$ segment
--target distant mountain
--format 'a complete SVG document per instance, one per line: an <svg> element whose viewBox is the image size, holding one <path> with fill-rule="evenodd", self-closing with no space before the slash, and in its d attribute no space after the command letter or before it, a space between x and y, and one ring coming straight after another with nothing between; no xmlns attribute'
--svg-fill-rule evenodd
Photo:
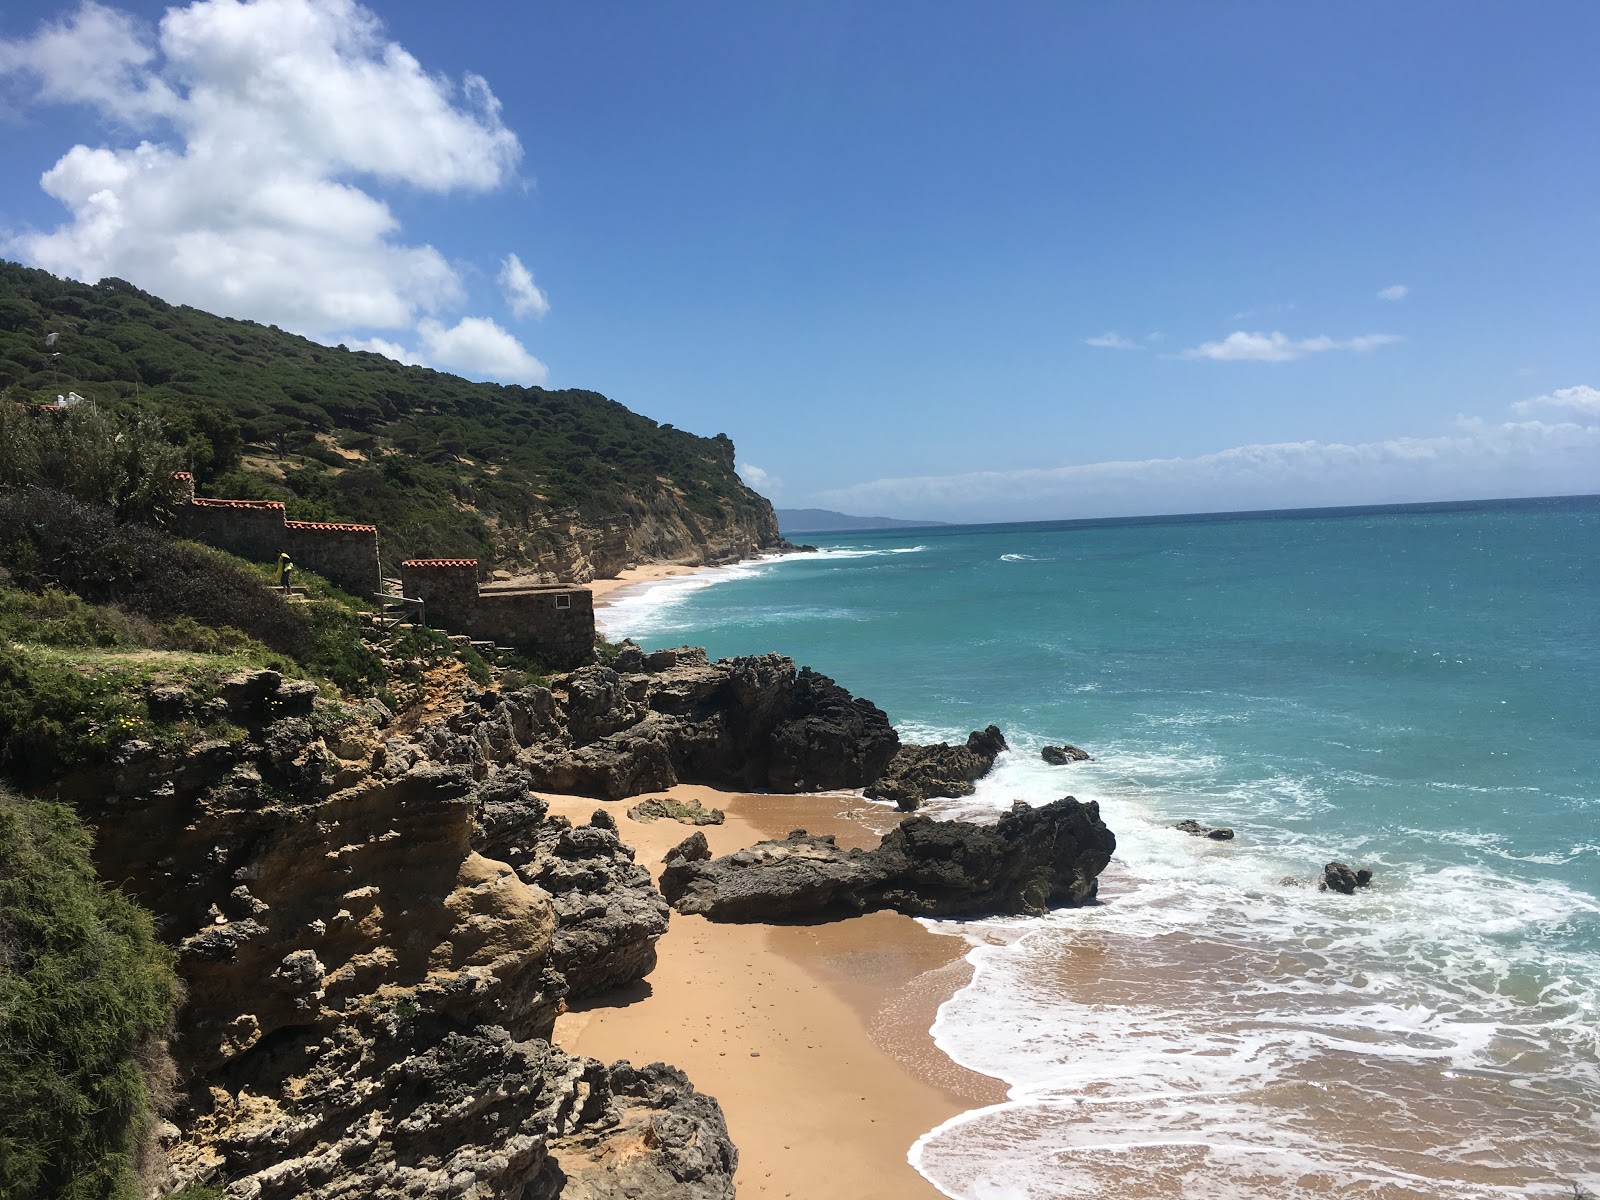
<svg viewBox="0 0 1600 1200"><path fill-rule="evenodd" d="M945 522L918 520L902 520L883 517L861 517L824 509L776 509L780 530L786 536L792 533L812 533L858 531L908 527L944 526Z"/></svg>

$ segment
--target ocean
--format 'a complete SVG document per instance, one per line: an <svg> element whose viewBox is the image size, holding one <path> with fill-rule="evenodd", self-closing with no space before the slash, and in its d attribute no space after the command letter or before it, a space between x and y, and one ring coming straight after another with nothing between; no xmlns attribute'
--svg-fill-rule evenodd
<svg viewBox="0 0 1600 1200"><path fill-rule="evenodd" d="M1230 1198L1572 1196L1574 1183L1600 1191L1600 497L1211 517L953 527L817 537L818 551L674 579L630 594L600 614L607 631L651 647L703 643L714 657L780 650L884 707L906 741L952 740L994 722L1012 745L971 798L932 802L936 815L985 819L1020 798L1039 805L1066 794L1097 800L1120 845L1094 905L1041 918L929 923L971 944L972 982L944 1004L930 1033L945 1055L1007 1084L1010 1098L932 1129L908 1150L913 1166L949 1196L969 1200L1156 1195ZM1350 897L1317 890L1314 880L1332 859L1374 870L1373 886ZM1094 762L1051 768L1038 750L1067 741L1091 752ZM1237 831L1232 842L1197 838L1171 828L1184 818Z"/></svg>

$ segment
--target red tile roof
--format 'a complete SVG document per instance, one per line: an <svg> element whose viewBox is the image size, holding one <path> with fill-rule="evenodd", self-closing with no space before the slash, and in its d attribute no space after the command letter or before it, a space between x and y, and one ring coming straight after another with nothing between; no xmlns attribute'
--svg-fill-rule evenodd
<svg viewBox="0 0 1600 1200"><path fill-rule="evenodd" d="M319 531L358 532L364 533L376 532L376 525L366 524L315 522L285 520L285 528L290 530Z"/></svg>
<svg viewBox="0 0 1600 1200"><path fill-rule="evenodd" d="M204 507L211 507L258 510L275 510L282 511L286 508L283 502L264 500L219 499L197 497L192 502L195 506Z"/></svg>
<svg viewBox="0 0 1600 1200"><path fill-rule="evenodd" d="M412 559L401 563L402 568L430 568L453 569L476 568L479 560L473 559Z"/></svg>

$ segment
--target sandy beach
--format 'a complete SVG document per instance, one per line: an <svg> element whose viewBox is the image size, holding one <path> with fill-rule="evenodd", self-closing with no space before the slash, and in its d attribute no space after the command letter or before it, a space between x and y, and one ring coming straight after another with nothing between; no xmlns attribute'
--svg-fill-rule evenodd
<svg viewBox="0 0 1600 1200"><path fill-rule="evenodd" d="M906 1152L919 1135L959 1112L1004 1098L1002 1084L959 1068L935 1049L927 1033L938 1005L966 981L965 943L929 933L913 920L890 912L845 921L805 926L720 925L676 914L659 945L660 964L648 979L617 994L584 1002L558 1020L554 1039L566 1050L609 1060L666 1061L683 1068L697 1088L719 1099L741 1156L736 1182L745 1197L936 1198L941 1194L907 1165ZM666 794L726 810L726 824L701 827L716 855L798 828L835 834L842 845L875 845L885 814L853 795L747 796L682 784ZM580 797L551 797L552 811L582 823L600 806L616 817L620 833L654 875L666 851L693 831L672 820L638 823L625 815L636 799L613 804Z"/></svg>
<svg viewBox="0 0 1600 1200"><path fill-rule="evenodd" d="M616 578L595 579L584 585L590 590L597 608L611 602L615 593L622 589L661 581L670 578L692 574L715 568L699 567L676 563L647 563L621 571Z"/></svg>

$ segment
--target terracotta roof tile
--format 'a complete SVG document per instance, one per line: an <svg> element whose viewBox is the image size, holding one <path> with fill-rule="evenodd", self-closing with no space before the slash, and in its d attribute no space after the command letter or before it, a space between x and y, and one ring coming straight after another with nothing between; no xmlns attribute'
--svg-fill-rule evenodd
<svg viewBox="0 0 1600 1200"><path fill-rule="evenodd" d="M283 502L263 500L216 499L196 497L192 502L195 506L208 507L259 510L273 510L282 511L286 508Z"/></svg>
<svg viewBox="0 0 1600 1200"><path fill-rule="evenodd" d="M402 568L433 568L452 569L475 568L479 565L477 559L413 559L401 563Z"/></svg>
<svg viewBox="0 0 1600 1200"><path fill-rule="evenodd" d="M376 532L377 526L367 524L314 522L285 520L285 528L291 530L316 531L361 532Z"/></svg>

